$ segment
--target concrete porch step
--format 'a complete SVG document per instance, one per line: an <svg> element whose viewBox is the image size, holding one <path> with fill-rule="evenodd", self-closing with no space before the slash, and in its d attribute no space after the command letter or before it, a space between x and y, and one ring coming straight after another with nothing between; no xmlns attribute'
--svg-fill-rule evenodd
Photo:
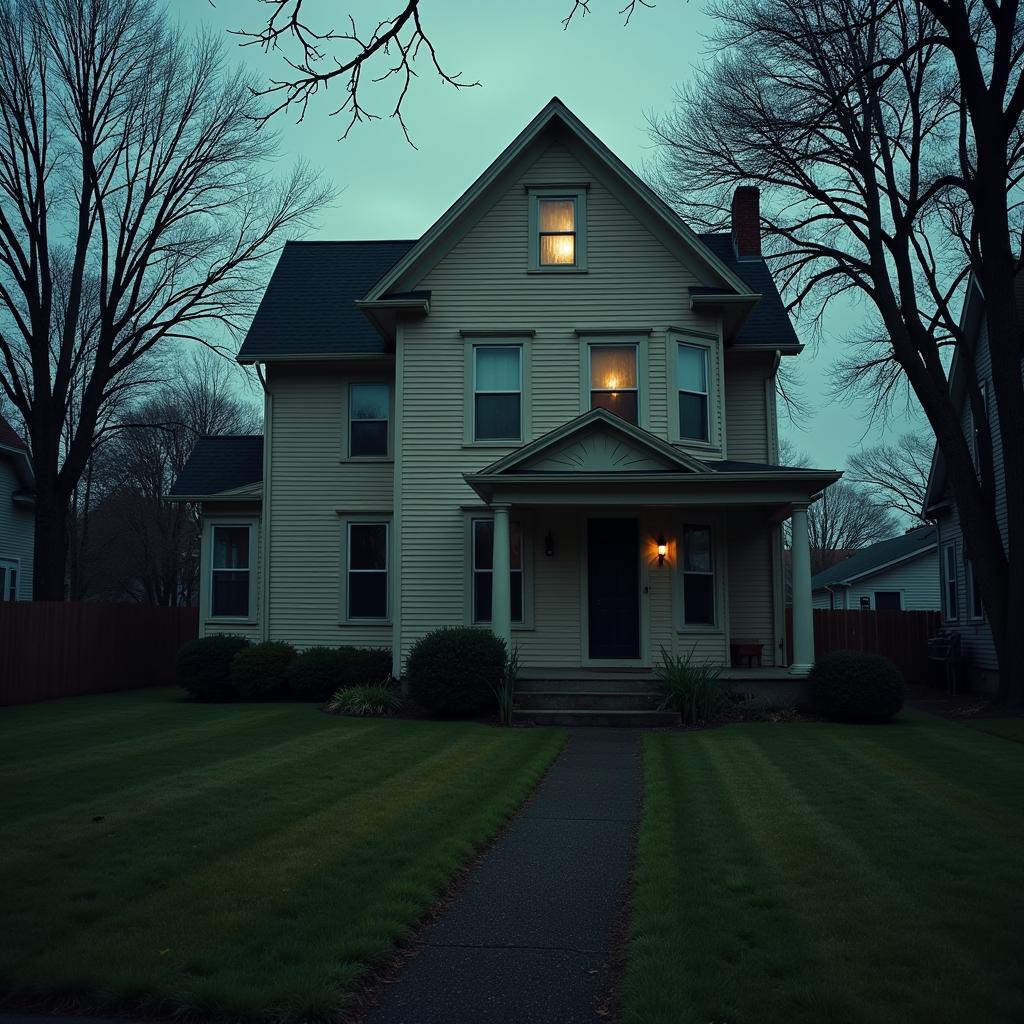
<svg viewBox="0 0 1024 1024"><path fill-rule="evenodd" d="M546 678L519 678L516 683L516 694L547 692L582 693L649 694L658 690L658 680L651 675L621 676L594 676Z"/></svg>
<svg viewBox="0 0 1024 1024"><path fill-rule="evenodd" d="M543 691L522 691L517 689L515 700L516 709L525 711L540 710L602 710L621 711L644 710L652 711L657 710L662 696L657 692L581 690L563 689L560 684L551 684L551 689Z"/></svg>
<svg viewBox="0 0 1024 1024"><path fill-rule="evenodd" d="M567 727L590 726L639 728L676 727L682 723L679 713L647 710L513 710L513 724L527 724L539 726L554 726Z"/></svg>

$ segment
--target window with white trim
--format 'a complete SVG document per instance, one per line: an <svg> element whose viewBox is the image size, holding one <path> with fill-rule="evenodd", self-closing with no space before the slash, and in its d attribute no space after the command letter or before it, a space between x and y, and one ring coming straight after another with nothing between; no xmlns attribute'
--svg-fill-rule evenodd
<svg viewBox="0 0 1024 1024"><path fill-rule="evenodd" d="M0 563L0 601L18 601L18 583L19 565L18 561L2 559Z"/></svg>
<svg viewBox="0 0 1024 1024"><path fill-rule="evenodd" d="M705 525L684 525L682 531L682 548L681 567L683 586L683 621L685 625L713 625L715 621L715 587L712 527Z"/></svg>
<svg viewBox="0 0 1024 1024"><path fill-rule="evenodd" d="M210 564L211 582L210 616L216 618L249 618L251 611L251 525L215 524L211 526L212 555Z"/></svg>
<svg viewBox="0 0 1024 1024"><path fill-rule="evenodd" d="M677 350L677 376L679 437L684 440L709 441L709 424L708 349L703 346L679 342Z"/></svg>
<svg viewBox="0 0 1024 1024"><path fill-rule="evenodd" d="M984 617L980 587L977 582L971 560L964 558L967 595L969 605L968 609L970 618L980 620Z"/></svg>
<svg viewBox="0 0 1024 1024"><path fill-rule="evenodd" d="M473 350L473 393L474 441L522 441L522 407L523 403L522 378L523 349L521 345L474 345Z"/></svg>
<svg viewBox="0 0 1024 1024"><path fill-rule="evenodd" d="M349 390L349 458L379 457L388 457L389 443L390 390L387 384L351 383Z"/></svg>
<svg viewBox="0 0 1024 1024"><path fill-rule="evenodd" d="M639 423L639 393L638 348L634 343L630 345L593 343L588 346L589 362L590 409L603 408L634 424Z"/></svg>
<svg viewBox="0 0 1024 1024"><path fill-rule="evenodd" d="M578 272L586 270L586 207L587 185L528 186L529 206L529 242L528 271L541 273Z"/></svg>
<svg viewBox="0 0 1024 1024"><path fill-rule="evenodd" d="M349 620L385 621L388 617L389 535L389 526L387 522L349 522L347 526L347 558L346 613Z"/></svg>
<svg viewBox="0 0 1024 1024"><path fill-rule="evenodd" d="M474 624L483 624L492 622L493 561L494 526L492 518L478 518L471 521L472 577L472 620ZM514 623L524 622L524 564L522 523L513 519L510 523L510 570L511 618Z"/></svg>
<svg viewBox="0 0 1024 1024"><path fill-rule="evenodd" d="M955 621L959 618L958 603L958 581L956 547L954 541L943 546L943 582L944 612L946 619Z"/></svg>

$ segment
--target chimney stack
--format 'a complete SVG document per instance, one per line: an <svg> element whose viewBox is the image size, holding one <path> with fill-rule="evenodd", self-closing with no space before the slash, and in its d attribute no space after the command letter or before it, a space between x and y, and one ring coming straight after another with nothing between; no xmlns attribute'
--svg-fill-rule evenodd
<svg viewBox="0 0 1024 1024"><path fill-rule="evenodd" d="M731 206L732 236L738 259L758 259L762 257L760 230L760 194L757 186L740 186L735 189Z"/></svg>

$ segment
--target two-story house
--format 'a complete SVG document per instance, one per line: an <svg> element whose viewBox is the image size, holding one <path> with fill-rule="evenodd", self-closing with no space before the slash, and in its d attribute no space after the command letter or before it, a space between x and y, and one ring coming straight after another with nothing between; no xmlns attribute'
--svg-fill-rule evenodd
<svg viewBox="0 0 1024 1024"><path fill-rule="evenodd" d="M0 415L0 601L31 600L34 540L34 473L28 447L11 425Z"/></svg>
<svg viewBox="0 0 1024 1024"><path fill-rule="evenodd" d="M260 367L266 386L265 438L203 438L171 494L203 504L201 632L231 632L307 645L391 646L396 676L416 639L439 626L480 625L518 646L524 673L651 668L663 649L730 666L741 643L777 675L806 672L814 657L806 507L839 473L777 466L776 373L781 360L802 350L761 253L757 190L737 189L731 232L697 235L562 104L554 98L422 237L410 240L288 243L237 358ZM793 519L794 651L785 652L782 521Z"/></svg>

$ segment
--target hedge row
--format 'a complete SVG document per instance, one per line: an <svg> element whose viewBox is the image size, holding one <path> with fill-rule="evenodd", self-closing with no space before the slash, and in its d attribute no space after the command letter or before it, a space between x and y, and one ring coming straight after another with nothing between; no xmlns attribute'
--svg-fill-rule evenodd
<svg viewBox="0 0 1024 1024"><path fill-rule="evenodd" d="M292 645L281 642L267 642L254 645L244 638L235 636L211 636L189 642L180 649L176 664L176 680L194 699L206 701L252 701L285 700L325 702L339 690L351 687L378 684L390 678L391 654L389 650L350 647L312 648L299 654Z"/></svg>

